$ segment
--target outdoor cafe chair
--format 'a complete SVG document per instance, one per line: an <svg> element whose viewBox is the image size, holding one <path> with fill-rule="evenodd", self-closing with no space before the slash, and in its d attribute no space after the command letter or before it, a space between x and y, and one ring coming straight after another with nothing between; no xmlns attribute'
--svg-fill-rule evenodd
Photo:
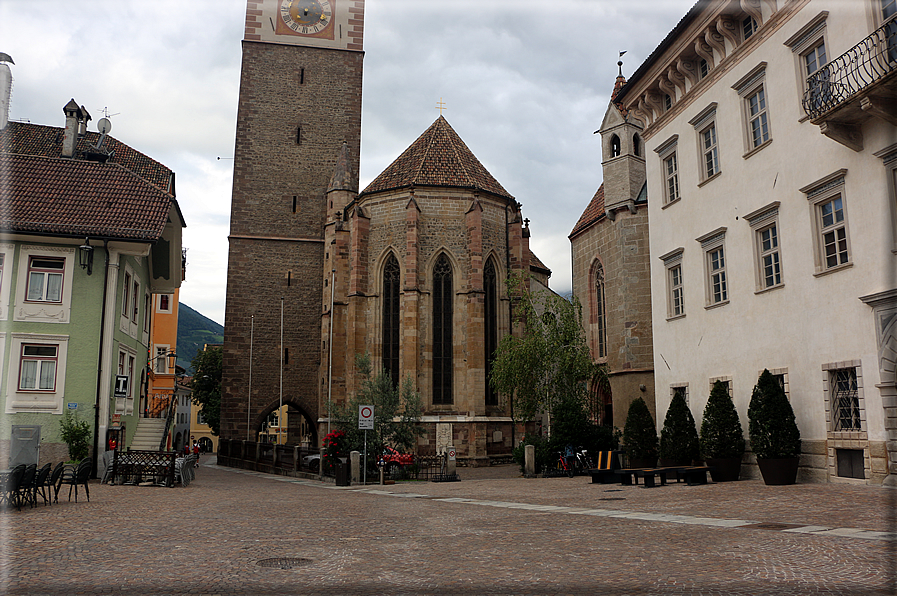
<svg viewBox="0 0 897 596"><path fill-rule="evenodd" d="M17 498L20 505L26 503L33 507L34 503L33 495L37 468L37 464L27 464L19 486Z"/></svg>
<svg viewBox="0 0 897 596"><path fill-rule="evenodd" d="M32 501L36 507L38 494L43 498L45 505L49 503L44 488L51 472L51 463L47 463L37 471L33 484L32 493Z"/></svg>
<svg viewBox="0 0 897 596"><path fill-rule="evenodd" d="M2 503L11 507L15 506L20 510L20 504L18 500L19 490L20 484L25 471L25 465L21 464L13 468L6 477L3 486L3 490L0 496Z"/></svg>
<svg viewBox="0 0 897 596"><path fill-rule="evenodd" d="M59 462L53 470L49 477L41 487L39 487L43 494L44 490L47 499L51 504L54 500L58 503L56 499L58 492L58 488L65 466L64 462Z"/></svg>
<svg viewBox="0 0 897 596"><path fill-rule="evenodd" d="M78 499L78 486L83 485L89 502L90 499L88 483L92 466L89 458L86 458L79 463L73 474L64 476L60 486L65 485L70 485L69 497L70 502L72 490L74 487L75 495L76 504Z"/></svg>

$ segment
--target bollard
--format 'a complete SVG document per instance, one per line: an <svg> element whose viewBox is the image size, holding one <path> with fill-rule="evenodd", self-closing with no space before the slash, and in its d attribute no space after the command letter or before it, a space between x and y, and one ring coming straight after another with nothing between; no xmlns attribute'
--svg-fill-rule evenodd
<svg viewBox="0 0 897 596"><path fill-rule="evenodd" d="M535 477L535 445L525 445L525 477Z"/></svg>
<svg viewBox="0 0 897 596"><path fill-rule="evenodd" d="M352 484L360 483L360 453L357 451L350 451L351 473L351 480Z"/></svg>
<svg viewBox="0 0 897 596"><path fill-rule="evenodd" d="M447 460L446 465L446 475L450 477L456 473L456 459L455 454L456 452L454 446L448 446L446 456Z"/></svg>

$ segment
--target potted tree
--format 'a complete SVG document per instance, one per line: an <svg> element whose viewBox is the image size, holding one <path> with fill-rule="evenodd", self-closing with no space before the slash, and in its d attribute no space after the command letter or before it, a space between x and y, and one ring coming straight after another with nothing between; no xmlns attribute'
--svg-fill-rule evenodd
<svg viewBox="0 0 897 596"><path fill-rule="evenodd" d="M677 391L674 394L661 431L659 456L661 466L689 466L700 458L699 440L694 419L682 393Z"/></svg>
<svg viewBox="0 0 897 596"><path fill-rule="evenodd" d="M655 467L657 460L657 435L654 421L648 408L643 399L639 397L630 404L623 432L623 439L631 468L646 468Z"/></svg>
<svg viewBox="0 0 897 596"><path fill-rule="evenodd" d="M801 444L799 431L792 408L779 382L768 370L764 370L754 388L748 412L750 443L765 483L769 485L778 485L793 484L796 480Z"/></svg>
<svg viewBox="0 0 897 596"><path fill-rule="evenodd" d="M745 448L743 431L736 409L725 384L717 380L713 386L703 414L700 439L701 451L710 470L711 476L714 482L735 481L739 479L742 460Z"/></svg>

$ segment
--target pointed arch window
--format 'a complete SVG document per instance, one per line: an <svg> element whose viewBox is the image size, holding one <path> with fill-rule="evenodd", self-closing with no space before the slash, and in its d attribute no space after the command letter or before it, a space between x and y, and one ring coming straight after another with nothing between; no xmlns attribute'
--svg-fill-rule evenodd
<svg viewBox="0 0 897 596"><path fill-rule="evenodd" d="M400 270L398 262L394 255L390 255L386 261L383 274L383 320L382 353L383 367L392 380L393 386L397 386L399 379L399 348L400 326Z"/></svg>
<svg viewBox="0 0 897 596"><path fill-rule="evenodd" d="M485 327L486 372L485 405L490 406L498 406L498 396L491 384L491 373L498 342L498 310L497 277L494 263L491 259L486 262L484 270L484 309Z"/></svg>
<svg viewBox="0 0 897 596"><path fill-rule="evenodd" d="M598 357L603 358L607 356L607 340L606 317L605 284L605 276L602 264L597 264L595 272L595 291L596 319L598 335L597 339Z"/></svg>
<svg viewBox="0 0 897 596"><path fill-rule="evenodd" d="M633 136L633 154L636 156L641 156L641 148L640 137L636 132Z"/></svg>
<svg viewBox="0 0 897 596"><path fill-rule="evenodd" d="M619 137L615 133L611 138L611 157L618 157L621 153L621 142Z"/></svg>
<svg viewBox="0 0 897 596"><path fill-rule="evenodd" d="M434 268L433 277L433 393L433 405L449 405L453 403L452 394L453 345L452 340L453 314L452 268L446 256L442 254L438 259Z"/></svg>

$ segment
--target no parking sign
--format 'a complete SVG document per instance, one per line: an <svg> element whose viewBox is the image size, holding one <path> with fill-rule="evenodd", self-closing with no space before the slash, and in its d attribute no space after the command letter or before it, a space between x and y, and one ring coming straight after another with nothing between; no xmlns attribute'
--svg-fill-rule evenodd
<svg viewBox="0 0 897 596"><path fill-rule="evenodd" d="M374 430L374 407L371 405L359 405L359 430Z"/></svg>

